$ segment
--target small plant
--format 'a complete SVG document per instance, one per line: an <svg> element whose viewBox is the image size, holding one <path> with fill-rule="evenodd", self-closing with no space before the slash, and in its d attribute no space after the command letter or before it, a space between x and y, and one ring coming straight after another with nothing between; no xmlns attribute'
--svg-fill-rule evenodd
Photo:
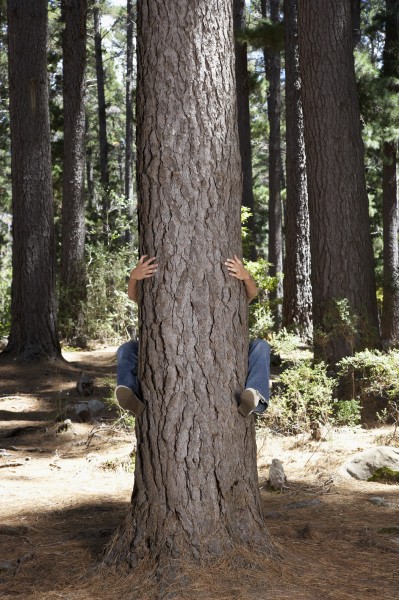
<svg viewBox="0 0 399 600"><path fill-rule="evenodd" d="M335 380L329 377L324 363L313 364L310 360L306 360L284 370L281 374L277 392L273 395L266 419L271 421L270 426L277 429L281 432L294 434L311 431L316 424L321 425L328 423L331 419L333 403L333 393L335 385Z"/></svg>
<svg viewBox="0 0 399 600"><path fill-rule="evenodd" d="M350 427L354 427L360 423L361 413L361 404L359 399L354 399L350 400L337 400L334 406L334 420L337 425L346 425Z"/></svg>
<svg viewBox="0 0 399 600"><path fill-rule="evenodd" d="M250 337L254 339L258 338L263 339L268 338L274 323L271 304L269 298L269 293L277 287L278 279L267 275L269 263L262 258L257 261L245 261L245 266L254 278L257 284L259 292L257 297L251 303L249 309L249 327Z"/></svg>

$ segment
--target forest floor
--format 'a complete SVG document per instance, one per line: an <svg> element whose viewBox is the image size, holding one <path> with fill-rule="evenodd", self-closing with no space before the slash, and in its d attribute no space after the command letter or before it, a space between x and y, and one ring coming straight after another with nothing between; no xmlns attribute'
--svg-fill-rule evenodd
<svg viewBox="0 0 399 600"><path fill-rule="evenodd" d="M399 486L357 481L344 476L340 468L347 459L360 450L386 444L389 428L345 428L329 430L323 440L317 442L305 437L278 436L261 426L257 427L259 482L267 526L280 556L276 561L253 555L248 561L237 555L194 569L182 562L180 575L170 589L161 593L146 571L125 575L95 569L105 544L124 517L129 505L133 482L134 433L119 423L117 409L110 410L100 423L73 423L71 431L58 431L67 406L83 400L75 390L80 368L95 377L94 398L101 400L109 396L115 380L115 347L64 354L69 363L21 367L14 363L0 361L0 599L51 600L55 599L76 600L150 600L173 597L183 600L265 600L269 598L295 600L399 600ZM281 494L267 488L268 468L273 458L282 460L288 479L288 486ZM369 500L377 495L387 502L380 507Z"/></svg>

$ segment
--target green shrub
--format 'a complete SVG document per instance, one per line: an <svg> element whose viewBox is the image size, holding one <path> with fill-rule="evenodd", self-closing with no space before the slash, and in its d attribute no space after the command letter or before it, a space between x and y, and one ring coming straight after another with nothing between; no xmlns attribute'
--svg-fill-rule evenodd
<svg viewBox="0 0 399 600"><path fill-rule="evenodd" d="M352 427L356 426L360 423L361 405L360 400L356 399L350 400L337 400L334 405L334 422L338 425L346 425Z"/></svg>
<svg viewBox="0 0 399 600"><path fill-rule="evenodd" d="M325 424L331 420L333 401L333 393L336 381L328 376L326 370L326 366L323 362L314 364L308 359L284 370L281 374L276 393L273 393L272 400L266 417L272 428L276 428L281 432L295 434L310 431L314 424Z"/></svg>
<svg viewBox="0 0 399 600"><path fill-rule="evenodd" d="M262 258L257 261L245 261L245 266L254 278L257 284L259 292L257 297L252 301L249 307L249 332L252 339L258 338L263 339L268 338L273 327L274 323L271 303L269 299L269 292L276 289L278 280L276 277L270 277L268 274L269 263Z"/></svg>

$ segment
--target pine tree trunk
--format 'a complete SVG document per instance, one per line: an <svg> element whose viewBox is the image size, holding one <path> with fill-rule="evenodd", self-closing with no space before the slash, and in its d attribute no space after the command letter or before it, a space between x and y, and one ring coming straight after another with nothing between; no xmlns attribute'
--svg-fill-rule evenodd
<svg viewBox="0 0 399 600"><path fill-rule="evenodd" d="M134 25L133 4L133 0L127 0L126 35L126 78L125 87L126 97L125 101L126 107L125 151L125 195L128 205L128 213L131 222L133 218L133 165L135 159L133 149L133 87L134 83L133 78L133 62L134 48L133 44L134 36ZM129 243L131 240L131 230L127 229L125 233L125 241Z"/></svg>
<svg viewBox="0 0 399 600"><path fill-rule="evenodd" d="M68 327L68 337L76 337L84 328L83 305L86 299L85 236L84 172L85 164L85 90L86 44L87 0L61 0L62 16L65 23L63 38L63 88L64 110L64 152L63 175L62 225L61 240L61 277L60 312L67 321L73 323L73 327Z"/></svg>
<svg viewBox="0 0 399 600"><path fill-rule="evenodd" d="M22 361L32 361L61 357L56 325L55 280L55 257L50 137L48 102L47 55L47 0L8 0L9 79L12 162L13 228L13 268L11 322L11 332L6 352Z"/></svg>
<svg viewBox="0 0 399 600"><path fill-rule="evenodd" d="M284 0L285 30L285 80L286 102L286 168L287 186L285 230L285 245L283 311L283 325L297 332L304 341L310 341L313 335L310 240L309 216L304 133L298 41L297 18L297 0Z"/></svg>
<svg viewBox="0 0 399 600"><path fill-rule="evenodd" d="M280 131L281 99L280 74L281 68L280 62L280 51L269 48L264 50L266 76L269 83L268 98L269 144L269 228L268 251L268 260L271 265L269 273L273 278L283 272L283 251L281 190L282 172L281 149ZM283 292L283 284L280 276L276 291L270 294L271 300L278 301L274 313L276 327L280 327L282 315L282 307L281 303ZM270 6L270 18L273 23L278 23L280 19L280 0L269 0ZM266 0L262 0L262 17L267 17Z"/></svg>
<svg viewBox="0 0 399 600"><path fill-rule="evenodd" d="M397 186L397 143L393 141L385 141L382 148L383 160L383 236L384 244L383 259L384 263L383 286L383 306L381 322L382 339L386 345L399 345L399 264L398 241L398 209ZM385 39L383 58L383 75L388 78L399 78L399 23L398 4L397 0L386 0L386 16Z"/></svg>
<svg viewBox="0 0 399 600"><path fill-rule="evenodd" d="M240 147L241 164L243 175L243 186L242 205L249 209L251 215L246 222L246 226L249 232L250 239L247 245L248 260L256 260L255 233L254 203L252 169L251 131L249 97L248 69L247 50L247 44L241 42L236 39L235 44L235 70L236 76L238 128ZM245 0L234 0L233 4L234 26L235 35L239 34L245 27Z"/></svg>
<svg viewBox="0 0 399 600"><path fill-rule="evenodd" d="M242 284L228 275L223 263L228 256L241 253L240 226L241 177L237 128L232 7L230 0L215 0L187 7L186 0L143 0L138 6L138 101L137 108L140 253L158 257L159 268L155 277L145 280L140 293L140 376L146 409L138 421L135 481L130 512L127 521L110 547L106 561L133 565L152 556L162 565L175 557L190 559L211 559L238 544L270 550L270 541L263 521L259 499L254 424L252 418L244 419L237 412L236 396L244 384L247 366L247 302Z"/></svg>
<svg viewBox="0 0 399 600"><path fill-rule="evenodd" d="M379 339L373 259L364 171L364 160L352 46L351 4L345 0L322 0L311 4L303 0L298 0L298 25L307 166L311 240L313 301L316 353L324 357L332 364L359 349L376 345ZM351 320L350 313L357 315L358 323Z"/></svg>
<svg viewBox="0 0 399 600"><path fill-rule="evenodd" d="M102 45L102 41L100 21L100 11L97 3L93 9L94 33L96 71L98 106L99 132L100 168L100 173L101 183L104 189L108 188L109 180L108 152L107 131L106 109L105 92L105 79L103 63ZM107 218L107 201L104 197L103 201L104 205L104 217Z"/></svg>

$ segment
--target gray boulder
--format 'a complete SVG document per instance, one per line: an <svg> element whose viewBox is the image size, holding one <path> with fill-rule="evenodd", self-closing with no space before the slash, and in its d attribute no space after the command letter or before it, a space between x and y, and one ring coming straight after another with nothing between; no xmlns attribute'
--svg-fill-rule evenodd
<svg viewBox="0 0 399 600"><path fill-rule="evenodd" d="M356 479L367 481L374 473L378 469L385 467L395 471L399 471L399 448L381 446L383 447L372 448L355 455L347 462L343 466L343 472L348 475Z"/></svg>

